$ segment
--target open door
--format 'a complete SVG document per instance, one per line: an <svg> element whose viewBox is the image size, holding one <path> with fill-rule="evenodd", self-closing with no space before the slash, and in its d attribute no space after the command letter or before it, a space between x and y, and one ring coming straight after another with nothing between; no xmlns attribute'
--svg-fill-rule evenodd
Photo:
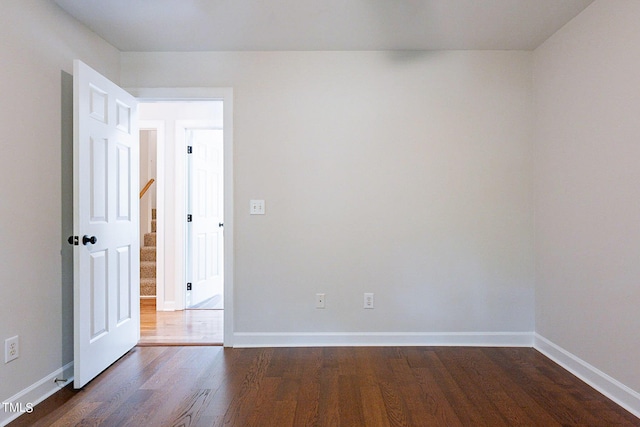
<svg viewBox="0 0 640 427"><path fill-rule="evenodd" d="M223 297L223 254L224 250L223 233L223 205L224 201L223 172L223 129L191 129L187 131L188 153L188 188L187 193L189 217L187 237L187 277L192 289L187 291L186 308L192 307L217 296Z"/></svg>
<svg viewBox="0 0 640 427"><path fill-rule="evenodd" d="M69 239L74 246L74 388L81 388L137 344L139 337L139 239L138 231L139 211L137 195L139 184L139 155L136 99L82 62L75 60L74 66L74 235Z"/></svg>

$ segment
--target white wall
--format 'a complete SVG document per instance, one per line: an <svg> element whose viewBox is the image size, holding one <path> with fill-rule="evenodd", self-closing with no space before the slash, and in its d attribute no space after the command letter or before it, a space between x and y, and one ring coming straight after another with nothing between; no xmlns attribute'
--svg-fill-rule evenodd
<svg viewBox="0 0 640 427"><path fill-rule="evenodd" d="M261 333L320 332L532 332L534 325L532 181L531 140L531 52L239 52L235 53L123 53L121 74L124 87L234 87L235 263L235 328L249 342ZM249 216L249 199L266 199L266 216ZM376 309L363 311L363 292L375 292ZM315 292L326 293L326 310L314 309Z"/></svg>
<svg viewBox="0 0 640 427"><path fill-rule="evenodd" d="M157 133L157 129L146 129L140 128L139 136L140 150L140 181L141 191L151 178L155 181L149 188L145 194L140 200L140 238L141 246L144 246L144 234L151 232L152 228L151 224L152 216L151 210L156 207L156 193L157 185L156 164L157 154L156 149Z"/></svg>
<svg viewBox="0 0 640 427"><path fill-rule="evenodd" d="M640 53L640 2L633 0L598 0L535 51L536 136L535 140L536 246L536 332L581 359L635 390L640 392L640 333L639 301L640 253Z"/></svg>
<svg viewBox="0 0 640 427"><path fill-rule="evenodd" d="M64 13L50 2L42 0L4 0L0 17L0 128L2 132L2 152L0 160L0 342L4 349L4 339L17 334L20 338L20 358L7 364L0 360L0 398L3 402L72 361L73 357L72 298L72 263L70 246L65 242L72 228L71 140L72 62L74 58L80 58L110 78L117 80L119 75L119 52ZM0 411L0 422L12 414ZM45 386L54 387L52 379Z"/></svg>

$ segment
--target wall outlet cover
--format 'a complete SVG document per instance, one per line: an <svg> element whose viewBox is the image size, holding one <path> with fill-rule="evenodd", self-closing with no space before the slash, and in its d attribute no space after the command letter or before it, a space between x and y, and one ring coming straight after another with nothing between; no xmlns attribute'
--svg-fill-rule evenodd
<svg viewBox="0 0 640 427"><path fill-rule="evenodd" d="M265 213L265 201L263 200L250 200L250 214L253 215L264 215Z"/></svg>
<svg viewBox="0 0 640 427"><path fill-rule="evenodd" d="M367 309L373 309L374 307L374 294L372 293L364 293L364 308Z"/></svg>
<svg viewBox="0 0 640 427"><path fill-rule="evenodd" d="M5 340L5 363L8 363L13 360L19 358L19 336L15 336Z"/></svg>

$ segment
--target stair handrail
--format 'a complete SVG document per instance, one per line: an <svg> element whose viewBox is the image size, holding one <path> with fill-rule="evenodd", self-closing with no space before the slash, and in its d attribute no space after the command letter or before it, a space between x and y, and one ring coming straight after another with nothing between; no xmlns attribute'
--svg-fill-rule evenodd
<svg viewBox="0 0 640 427"><path fill-rule="evenodd" d="M151 178L140 192L139 198L141 199L155 181L153 178Z"/></svg>

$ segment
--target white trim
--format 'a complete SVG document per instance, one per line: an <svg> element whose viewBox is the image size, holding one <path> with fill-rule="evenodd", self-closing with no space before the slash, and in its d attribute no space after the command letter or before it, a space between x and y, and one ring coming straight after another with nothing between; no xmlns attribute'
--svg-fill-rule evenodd
<svg viewBox="0 0 640 427"><path fill-rule="evenodd" d="M186 288L186 262L187 258L186 253L187 248L186 243L187 239L186 232L187 225L185 221L187 213L186 198L186 188L188 180L186 178L186 164L187 160L186 149L186 128L182 127L179 120L174 120L174 137L173 158L175 178L175 182L181 182L182 186L174 183L173 194L174 199L175 223L170 226L176 231L173 235L174 239L174 246L170 255L171 258L180 262L174 261L175 275L171 280L175 283L173 295L171 295L175 303L175 310L185 310Z"/></svg>
<svg viewBox="0 0 640 427"><path fill-rule="evenodd" d="M179 101L207 100L218 99L226 99L227 96L232 96L233 88L192 87L179 87L177 88L125 88L128 92L143 102L157 102L168 101L172 102Z"/></svg>
<svg viewBox="0 0 640 427"><path fill-rule="evenodd" d="M234 335L234 214L234 147L233 102L233 88L228 88L223 91L223 127L224 133L223 137L224 155L223 171L224 177L224 226L223 230L224 236L224 265L223 269L224 285L224 295L223 343L225 347L232 347L234 343L233 339Z"/></svg>
<svg viewBox="0 0 640 427"><path fill-rule="evenodd" d="M533 332L477 332L449 333L391 332L366 332L354 333L344 332L322 333L287 333L235 332L234 337L234 347L300 347L323 346L463 346L486 347L494 346L499 347L533 347Z"/></svg>
<svg viewBox="0 0 640 427"><path fill-rule="evenodd" d="M534 348L541 353L558 364L583 381L640 419L640 394L561 347L540 335L536 333L534 339Z"/></svg>
<svg viewBox="0 0 640 427"><path fill-rule="evenodd" d="M176 311L176 306L175 301L173 301L165 300L162 307L161 308L157 308L157 311Z"/></svg>
<svg viewBox="0 0 640 427"><path fill-rule="evenodd" d="M21 403L25 405L29 403L34 406L43 401L55 393L68 384L73 381L73 361L58 369L45 377L6 400L3 400L3 403ZM23 414L19 412L15 413L5 412L3 407L0 407L0 426L5 426ZM55 383L54 379L64 379L67 381Z"/></svg>

